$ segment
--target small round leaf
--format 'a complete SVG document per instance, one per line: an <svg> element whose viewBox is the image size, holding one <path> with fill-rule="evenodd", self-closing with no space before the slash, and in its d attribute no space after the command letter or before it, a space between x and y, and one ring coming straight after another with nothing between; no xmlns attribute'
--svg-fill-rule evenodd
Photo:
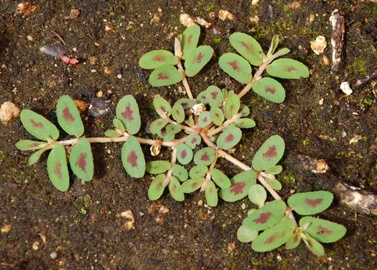
<svg viewBox="0 0 377 270"><path fill-rule="evenodd" d="M205 128L206 127L210 124L212 123L211 115L209 111L205 111L200 114L198 119L198 123L201 128Z"/></svg>
<svg viewBox="0 0 377 270"><path fill-rule="evenodd" d="M172 110L171 106L168 101L167 101L162 97L158 95L153 100L153 105L156 111L157 110L162 110L168 117L171 114Z"/></svg>
<svg viewBox="0 0 377 270"><path fill-rule="evenodd" d="M316 191L312 192L299 193L295 194L290 197L287 202L290 207L296 212L301 215L313 215L321 212L325 210L330 206L332 202L334 197L332 193L327 191Z"/></svg>
<svg viewBox="0 0 377 270"><path fill-rule="evenodd" d="M238 33L238 32L231 35L230 34L229 40L231 44L237 51L239 53L254 66L259 66L263 63L263 59L264 55L261 45L255 39L249 35L242 33Z"/></svg>
<svg viewBox="0 0 377 270"><path fill-rule="evenodd" d="M249 118L241 118L239 119L238 119L234 122L235 126L239 127L240 128L252 128L256 126L256 124L254 120Z"/></svg>
<svg viewBox="0 0 377 270"><path fill-rule="evenodd" d="M181 188L184 193L191 193L197 190L201 187L205 180L205 178L201 177L197 178L190 179L186 181L182 184Z"/></svg>
<svg viewBox="0 0 377 270"><path fill-rule="evenodd" d="M191 149L195 149L195 147L201 143L201 137L197 134L192 134L188 136L186 141L185 144L187 144Z"/></svg>
<svg viewBox="0 0 377 270"><path fill-rule="evenodd" d="M218 203L218 195L217 190L215 185L211 180L207 181L207 185L205 189L205 195L207 203L210 207L216 207Z"/></svg>
<svg viewBox="0 0 377 270"><path fill-rule="evenodd" d="M252 170L247 170L249 171L244 171L234 176L231 180L231 187L226 189L221 189L220 192L220 197L224 200L228 202L233 202L242 199L248 195L248 191L252 185L256 184L257 174L256 172Z"/></svg>
<svg viewBox="0 0 377 270"><path fill-rule="evenodd" d="M253 82L252 87L253 91L260 95L261 96L272 102L278 103L282 103L284 101L285 97L285 90L283 86L277 81L274 79L268 77L264 77L263 79L257 80Z"/></svg>
<svg viewBox="0 0 377 270"><path fill-rule="evenodd" d="M211 170L211 173L212 179L216 184L218 186L221 188L225 189L230 188L231 184L230 179L221 171L215 168Z"/></svg>
<svg viewBox="0 0 377 270"><path fill-rule="evenodd" d="M191 148L186 144L182 144L184 143L177 145L177 158L179 162L183 165L185 165L192 161L193 156L193 152Z"/></svg>
<svg viewBox="0 0 377 270"><path fill-rule="evenodd" d="M189 174L190 178L194 178L203 177L208 171L208 170L207 166L203 165L197 165L193 167L190 170Z"/></svg>
<svg viewBox="0 0 377 270"><path fill-rule="evenodd" d="M166 175L162 174L158 174L153 180L148 190L148 198L151 200L156 200L160 198L164 191L165 187L163 183L166 177Z"/></svg>
<svg viewBox="0 0 377 270"><path fill-rule="evenodd" d="M174 164L171 169L172 169L173 173L173 177L174 175L179 181L183 182L187 180L189 175L186 169L182 166L178 164Z"/></svg>
<svg viewBox="0 0 377 270"><path fill-rule="evenodd" d="M139 66L144 69L154 69L167 65L175 65L178 63L179 59L170 52L165 50L154 50L145 54L140 58L139 62Z"/></svg>
<svg viewBox="0 0 377 270"><path fill-rule="evenodd" d="M237 238L240 242L247 243L253 241L258 235L258 231L254 230L251 229L243 225L241 225L237 231Z"/></svg>
<svg viewBox="0 0 377 270"><path fill-rule="evenodd" d="M228 125L219 136L216 142L217 146L225 150L228 150L232 148L236 145L238 144L242 137L242 133L241 129L238 128L233 125Z"/></svg>
<svg viewBox="0 0 377 270"><path fill-rule="evenodd" d="M258 171L270 168L277 164L279 162L283 155L285 149L285 145L284 141L280 136L276 135L269 137L262 145L256 153L252 161L252 168Z"/></svg>
<svg viewBox="0 0 377 270"><path fill-rule="evenodd" d="M307 67L302 63L296 60L291 59L287 58L281 58L274 61L269 65L267 66L266 70L269 75L280 78L287 79L296 79L305 78L309 76L309 71Z"/></svg>
<svg viewBox="0 0 377 270"><path fill-rule="evenodd" d="M211 47L206 45L202 45L194 49L187 57L185 61L185 69L186 67L185 73L187 77L192 77L196 75L210 60L211 59L214 52L214 51Z"/></svg>
<svg viewBox="0 0 377 270"><path fill-rule="evenodd" d="M220 67L229 75L240 83L247 84L251 81L252 77L250 64L242 57L236 54L232 53L225 53L220 57L219 62Z"/></svg>
<svg viewBox="0 0 377 270"><path fill-rule="evenodd" d="M91 148L90 143L86 138L80 138L77 143L71 150L69 158L70 166L74 174L79 178L85 181L89 181L93 179L94 169L93 157Z"/></svg>
<svg viewBox="0 0 377 270"><path fill-rule="evenodd" d="M182 34L181 46L182 48L182 59L186 59L191 52L196 48L199 40L200 32L200 28L198 25L194 24L186 29Z"/></svg>
<svg viewBox="0 0 377 270"><path fill-rule="evenodd" d="M181 188L181 186L178 180L173 176L170 177L169 187L168 185L170 193L174 200L179 201L183 201L184 199L184 194Z"/></svg>
<svg viewBox="0 0 377 270"><path fill-rule="evenodd" d="M171 163L167 161L161 160L157 160L155 161L151 161L146 164L146 171L151 174L160 174L165 172L171 168Z"/></svg>
<svg viewBox="0 0 377 270"><path fill-rule="evenodd" d="M80 137L84 132L84 126L81 119L80 114L73 100L67 95L62 95L59 99L57 104L56 113L59 124L65 132L66 132L70 135L75 135L73 136Z"/></svg>
<svg viewBox="0 0 377 270"><path fill-rule="evenodd" d="M127 173L131 176L135 178L140 178L144 176L145 172L145 167L146 167L144 155L141 147L139 142L136 137L132 136L129 136L126 141L123 145L121 152L122 162L125 169Z"/></svg>
<svg viewBox="0 0 377 270"><path fill-rule="evenodd" d="M141 121L138 104L137 103L135 98L131 95L127 95L120 99L119 101L116 108L116 115L118 119L122 121L125 126L127 130L130 134L136 134L140 129L141 125Z"/></svg>
<svg viewBox="0 0 377 270"><path fill-rule="evenodd" d="M171 65L166 65L168 66L163 66L156 69L152 72L149 78L149 82L152 86L156 87L172 85L177 83L181 81L183 79L184 73L173 66Z"/></svg>
<svg viewBox="0 0 377 270"><path fill-rule="evenodd" d="M223 124L224 120L224 115L222 110L218 107L211 107L210 111L210 115L213 123L218 126L221 126Z"/></svg>
<svg viewBox="0 0 377 270"><path fill-rule="evenodd" d="M259 208L263 207L265 203L267 197L267 193L265 189L262 185L256 184L250 188L248 193L248 197L252 203L256 204Z"/></svg>
<svg viewBox="0 0 377 270"><path fill-rule="evenodd" d="M185 119L185 113L183 108L181 104L180 103L176 103L173 105L172 112L172 116L174 120L178 123L182 123Z"/></svg>
<svg viewBox="0 0 377 270"><path fill-rule="evenodd" d="M207 166L211 164L214 161L215 157L215 151L213 148L209 147L205 147L196 152L194 156L194 163L198 165L203 165Z"/></svg>
<svg viewBox="0 0 377 270"><path fill-rule="evenodd" d="M226 99L224 109L224 114L225 118L229 120L230 119L238 113L240 108L240 99L237 94L236 94L233 92L231 92Z"/></svg>

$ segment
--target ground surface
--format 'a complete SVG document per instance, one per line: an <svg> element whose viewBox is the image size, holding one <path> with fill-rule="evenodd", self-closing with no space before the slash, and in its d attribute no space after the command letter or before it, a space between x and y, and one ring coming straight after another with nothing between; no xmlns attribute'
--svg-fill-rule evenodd
<svg viewBox="0 0 377 270"><path fill-rule="evenodd" d="M56 101L63 93L90 103L100 90L111 107L111 114L97 118L84 116L87 136L101 136L111 123L118 100L126 94L133 94L147 112L143 114L144 125L155 117L147 108L156 93L173 100L181 96L175 87L151 88L147 81L149 73L138 68L138 58L151 49L173 49L173 37L185 30L178 19L182 12L202 17L217 27L218 33L202 28L201 43L213 46L217 57L229 49L228 36L237 31L252 34L267 50L272 35L279 34L282 38L282 45L292 50L289 56L305 63L311 69L311 78L303 80L283 82L288 92L286 100L282 105L272 104L251 93L244 98L258 127L248 132L234 156L248 161L262 142L271 135L278 134L286 140L286 157L281 163L285 169L280 178L283 184L282 196L286 198L291 190L308 191L324 188L322 182L317 182L318 176L302 169L299 164L293 164L288 157L298 154L325 159L330 167L331 181L340 181L377 193L377 165L376 160L377 106L370 82L356 89L348 98L339 89L340 82L347 80L352 83L377 69L376 43L377 5L364 1L262 1L251 7L251 1L136 1L106 0L86 1L32 1L35 10L23 16L15 14L17 1L2 0L0 4L0 103L10 100L21 108L33 109L55 122L54 113ZM84 184L74 178L68 192L62 194L50 184L45 166L47 157L31 167L26 164L30 153L19 152L14 145L18 140L31 137L23 128L18 118L12 124L1 125L0 166L0 261L2 269L377 269L377 248L376 217L361 215L335 204L321 216L347 226L347 235L338 243L325 245L327 252L325 257L317 258L301 244L300 248L289 251L282 248L266 253L254 253L248 245L237 241L235 233L247 211L240 207L246 200L231 204L221 202L217 208L209 209L199 202L204 198L202 194L191 195L182 203L175 202L169 195L156 202L147 200L147 189L152 178L130 179L122 168L119 155L120 144L94 145L96 171L92 182ZM319 35L325 36L329 45L324 54L331 60L331 28L329 17L336 8L346 21L345 46L342 66L338 72L333 72L320 56L314 55L309 44ZM189 82L195 94L212 84L238 91L243 87L223 73L214 58L205 70ZM60 42L53 30L64 39L69 55L81 59L77 68L63 64L60 60L40 53L38 47L48 42ZM120 213L130 209L135 217L135 229L128 230L123 226L127 221ZM235 19L222 21L217 17L220 9L228 10L235 15ZM66 19L73 7L81 11L80 17L73 19ZM236 168L228 168L224 161L224 170L236 174ZM353 138L360 138L356 144L348 143ZM249 21L256 16L260 17L258 23Z"/></svg>

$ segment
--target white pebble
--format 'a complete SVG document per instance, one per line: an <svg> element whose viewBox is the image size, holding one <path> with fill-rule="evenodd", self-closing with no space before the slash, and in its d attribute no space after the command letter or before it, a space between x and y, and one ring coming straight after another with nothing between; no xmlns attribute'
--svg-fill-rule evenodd
<svg viewBox="0 0 377 270"><path fill-rule="evenodd" d="M56 259L57 257L57 253L54 251L50 253L51 260L52 259Z"/></svg>
<svg viewBox="0 0 377 270"><path fill-rule="evenodd" d="M343 92L344 93L348 96L352 94L353 91L352 90L350 87L350 86L349 82L342 82L340 86L340 88Z"/></svg>

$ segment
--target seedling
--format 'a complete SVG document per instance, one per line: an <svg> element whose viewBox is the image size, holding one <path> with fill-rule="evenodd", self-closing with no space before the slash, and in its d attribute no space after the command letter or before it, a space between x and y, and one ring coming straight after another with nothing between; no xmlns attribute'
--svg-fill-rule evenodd
<svg viewBox="0 0 377 270"><path fill-rule="evenodd" d="M71 58L65 55L66 51L65 49L55 44L51 43L47 43L39 48L40 51L44 54L60 58L65 64L70 65L70 64L76 67L79 62L78 59L74 58Z"/></svg>
<svg viewBox="0 0 377 270"><path fill-rule="evenodd" d="M121 153L122 163L126 171L131 177L138 178L143 177L146 172L154 176L148 190L148 199L157 200L165 193L169 193L174 200L183 201L188 194L197 191L203 192L208 206L216 207L221 197L224 201L233 202L247 197L259 208L250 210L249 215L243 222L237 233L238 239L243 242L252 242L252 248L260 252L272 250L284 244L289 249L297 247L301 238L316 255L324 255L324 249L319 242L326 243L337 241L344 236L346 230L342 225L309 216L301 218L297 224L293 211L300 215L314 215L326 210L332 202L333 195L326 191L293 194L285 204L277 192L283 187L276 177L282 170L281 166L277 165L283 156L285 148L284 140L278 135L270 136L256 152L250 166L233 157L228 151L236 147L242 138L243 130L255 127L256 123L249 116L250 110L240 99L250 90L273 102L280 103L285 99L285 90L278 80L270 77L262 77L266 73L274 78L295 79L309 77L309 72L305 65L295 60L287 58L278 58L290 52L285 48L276 51L279 41L278 37L274 35L268 53L264 54L260 44L251 36L241 33L235 33L230 36L230 42L238 53L226 53L219 58L219 66L234 79L245 85L244 89L238 94L231 90L221 89L214 85L201 92L194 98L187 79L196 75L210 60L215 51L207 45L198 46L200 27L195 25L185 30L175 41L175 54L165 50L155 50L147 53L141 57L139 63L142 68L153 70L148 80L155 87L170 85L182 82L188 95L171 104L161 96L154 97L153 105L158 117L148 126L153 137L143 138L138 136L142 124L137 100L131 95L124 96L116 105L116 117L113 121L113 128L105 132L106 137L84 138L84 126L74 102L69 96L63 96L58 100L56 113L59 125L72 139L58 141L59 131L57 127L42 116L29 110L22 110L21 121L27 131L41 141L21 140L15 145L21 150L37 150L29 159L29 165L34 164L45 151L50 150L47 162L48 174L54 186L61 191L66 191L69 186L69 171L65 147L72 146L69 152L69 165L74 175L85 181L91 181L94 170L91 143L123 142ZM223 172L218 162L221 157L242 170L237 175L229 176ZM146 163L141 144L151 145L150 152L155 159ZM169 161L157 158L164 147L171 152ZM272 197L272 201L267 202L269 193Z"/></svg>

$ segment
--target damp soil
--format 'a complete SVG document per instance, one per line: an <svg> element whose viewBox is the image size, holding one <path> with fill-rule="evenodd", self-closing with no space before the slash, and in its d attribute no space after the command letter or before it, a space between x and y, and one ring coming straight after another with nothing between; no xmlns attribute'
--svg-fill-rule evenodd
<svg viewBox="0 0 377 270"><path fill-rule="evenodd" d="M244 138L233 155L247 163L264 140L275 133L281 135L286 143L286 154L281 163L285 168L279 179L283 185L280 195L285 199L293 192L326 189L326 181L338 181L372 192L377 193L377 110L374 81L369 82L355 89L351 96L346 96L338 89L341 82L348 81L352 84L377 68L377 4L366 1L261 1L252 7L251 1L176 1L114 0L78 1L31 1L30 13L16 14L17 1L2 0L0 4L0 102L11 101L21 108L32 109L56 123L54 112L57 99L64 94L89 103L100 94L111 108L107 115L96 117L83 113L87 137L102 136L114 117L116 103L126 94L133 94L141 106L144 129L157 116L149 109L153 96L159 94L172 101L183 96L178 86L155 88L148 85L149 73L138 68L138 59L145 53L153 49L173 50L174 38L185 29L178 19L181 13L202 17L216 27L209 29L202 28L201 43L215 48L215 57L203 71L189 81L195 95L212 84L238 91L243 87L219 69L216 58L231 49L228 40L229 35L237 31L252 34L266 50L274 33L281 36L281 45L291 50L289 56L306 64L310 69L311 76L307 79L282 82L288 93L284 104L273 104L251 93L244 97L257 124L256 129L244 131ZM122 168L119 144L94 145L95 175L91 182L83 183L72 176L70 189L64 193L57 191L49 181L46 168L46 155L33 167L27 164L30 153L18 151L14 145L20 139L32 139L16 118L12 123L0 127L0 257L1 269L377 269L377 246L376 217L360 214L335 202L331 208L319 216L345 225L348 230L346 236L336 244L325 244L326 256L317 258L302 243L299 248L289 251L282 248L266 253L255 253L248 244L237 242L236 232L251 205L246 199L235 203L220 202L217 208L206 207L203 194L199 193L189 196L180 204L166 194L158 201L148 201L147 190L152 178L148 175L141 179L131 179ZM331 58L331 25L328 19L336 8L346 21L345 41L342 64L338 72L334 72L323 57ZM41 54L37 48L49 42L58 43L67 48L68 56L79 58L77 68L66 65L57 58ZM331 169L321 177L305 169L293 157L299 154L325 160ZM309 44L319 35L325 35L328 45L322 55L314 55ZM222 8L234 14L234 20L219 20L218 13ZM222 169L232 175L240 171L225 162L221 162ZM71 9L79 9L80 17L68 19ZM134 218L134 228L129 229L130 220L126 214L131 212ZM150 136L144 130L141 135Z"/></svg>

